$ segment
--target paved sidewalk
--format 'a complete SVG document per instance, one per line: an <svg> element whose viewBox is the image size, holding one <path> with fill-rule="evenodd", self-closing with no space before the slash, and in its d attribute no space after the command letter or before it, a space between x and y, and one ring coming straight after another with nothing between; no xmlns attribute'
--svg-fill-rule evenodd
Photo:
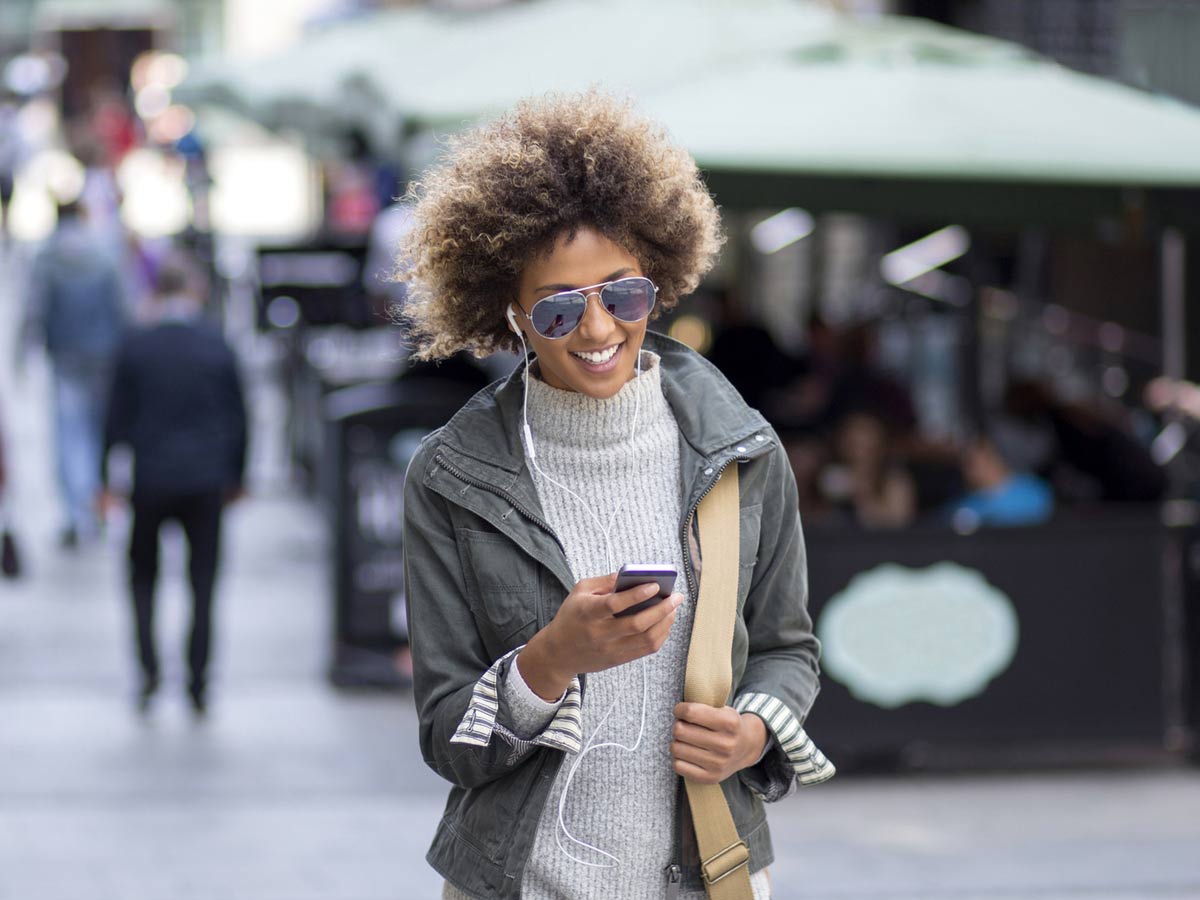
<svg viewBox="0 0 1200 900"><path fill-rule="evenodd" d="M216 664L211 716L197 723L187 712L179 663L186 605L178 547L166 554L160 630L167 680L153 715L140 719L132 710L133 666L122 582L123 524L115 523L104 543L67 556L54 547L56 510L51 474L43 371L35 367L16 385L5 353L0 355L0 401L16 470L14 489L30 574L17 584L0 583L0 900L434 900L441 882L422 860L445 796L445 786L418 759L415 718L407 695L334 691L325 681L329 608L325 528L314 506L291 491L278 463L279 398L268 379L254 379L253 408L259 425L251 496L230 517L225 574L219 589ZM991 776L844 777L776 805L771 816L779 858L773 868L777 900L1011 900L1200 898L1200 771L1179 769ZM10 348L12 297L3 295L8 279L0 279L0 348Z"/></svg>

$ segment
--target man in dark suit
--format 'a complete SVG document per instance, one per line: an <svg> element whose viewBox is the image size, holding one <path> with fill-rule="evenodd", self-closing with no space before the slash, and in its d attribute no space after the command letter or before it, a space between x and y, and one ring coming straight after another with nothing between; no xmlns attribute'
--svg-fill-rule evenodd
<svg viewBox="0 0 1200 900"><path fill-rule="evenodd" d="M145 712L159 684L160 670L153 634L155 584L158 572L160 527L170 519L179 522L188 542L193 614L188 645L189 694L194 711L201 716L206 710L213 593L218 568L222 515L225 505L242 495L247 441L246 417L242 389L234 355L217 327L203 318L203 295L189 266L168 262L157 275L154 303L155 322L128 335L118 355L106 419L105 460L114 444L127 444L133 452L132 525L129 552L131 593L142 678L138 707ZM106 483L102 504L113 500Z"/></svg>

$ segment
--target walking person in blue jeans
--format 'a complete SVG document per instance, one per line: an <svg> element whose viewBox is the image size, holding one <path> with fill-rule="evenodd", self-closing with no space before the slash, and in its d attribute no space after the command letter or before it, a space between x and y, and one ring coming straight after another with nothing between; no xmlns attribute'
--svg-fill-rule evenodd
<svg viewBox="0 0 1200 900"><path fill-rule="evenodd" d="M67 549L96 536L99 527L94 504L99 486L98 477L105 407L114 356L126 328L125 300L119 271L103 240L87 224L81 207L74 202L59 205L57 227L33 261L24 329L26 345L36 339L44 345L52 367L57 472L65 515L61 544Z"/></svg>
<svg viewBox="0 0 1200 900"><path fill-rule="evenodd" d="M116 364L105 430L105 456L115 444L129 445L133 450L132 526L129 549L130 588L142 681L138 696L138 707L145 712L160 683L160 661L154 639L155 590L159 566L159 535L163 524L174 519L182 528L189 547L188 572L193 601L192 620L187 643L188 691L194 713L206 713L213 599L220 554L222 517L225 506L242 495L248 434L243 394L235 358L216 325L203 319L203 296L189 267L168 262L157 275L153 301L156 322L131 334L122 345ZM113 498L106 492L101 504L109 505Z"/></svg>

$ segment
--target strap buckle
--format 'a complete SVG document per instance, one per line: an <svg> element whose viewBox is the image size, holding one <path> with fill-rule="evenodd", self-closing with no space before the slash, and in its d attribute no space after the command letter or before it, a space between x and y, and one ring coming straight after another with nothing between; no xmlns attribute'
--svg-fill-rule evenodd
<svg viewBox="0 0 1200 900"><path fill-rule="evenodd" d="M750 855L745 841L740 840L713 855L702 862L701 869L703 880L708 885L715 884L749 863Z"/></svg>

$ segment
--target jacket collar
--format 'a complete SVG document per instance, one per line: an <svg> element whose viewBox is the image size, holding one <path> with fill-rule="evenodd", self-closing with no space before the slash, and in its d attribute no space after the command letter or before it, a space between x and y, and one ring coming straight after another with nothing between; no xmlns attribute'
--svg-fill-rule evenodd
<svg viewBox="0 0 1200 900"><path fill-rule="evenodd" d="M703 458L713 458L739 441L768 426L761 414L747 406L739 394L712 364L682 343L660 334L647 331L643 347L660 355L663 391L677 421L684 440ZM509 376L478 393L452 418L439 435L441 443L460 457L467 457L515 475L525 468L525 453L521 437L524 366L518 366Z"/></svg>

